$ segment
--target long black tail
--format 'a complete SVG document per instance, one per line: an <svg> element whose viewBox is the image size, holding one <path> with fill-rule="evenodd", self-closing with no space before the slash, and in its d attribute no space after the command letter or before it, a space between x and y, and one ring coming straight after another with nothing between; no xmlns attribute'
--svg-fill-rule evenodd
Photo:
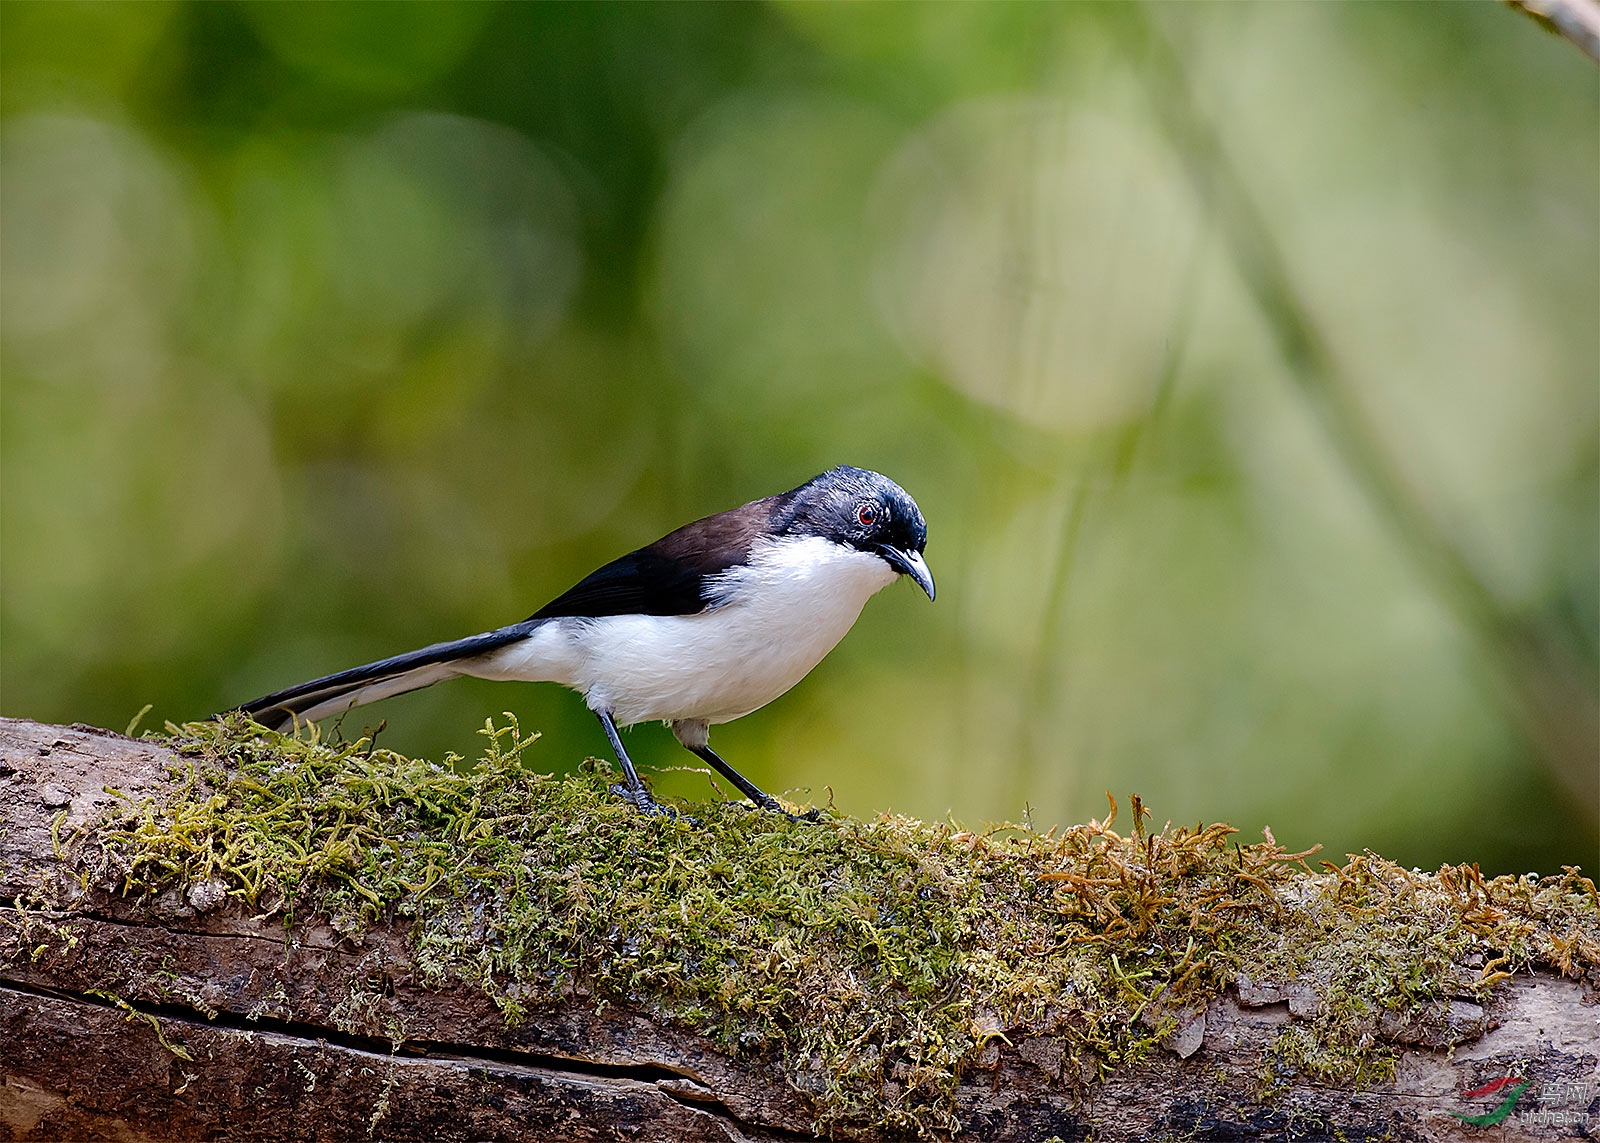
<svg viewBox="0 0 1600 1143"><path fill-rule="evenodd" d="M295 721L310 721L381 699L425 687L441 680L470 673L459 666L462 661L527 637L540 623L530 620L450 642L444 642L292 686L236 707L270 729L283 729Z"/></svg>

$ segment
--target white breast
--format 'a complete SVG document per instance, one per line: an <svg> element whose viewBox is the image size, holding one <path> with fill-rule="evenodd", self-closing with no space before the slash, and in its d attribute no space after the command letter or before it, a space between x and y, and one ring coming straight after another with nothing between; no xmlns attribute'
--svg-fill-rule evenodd
<svg viewBox="0 0 1600 1143"><path fill-rule="evenodd" d="M730 721L761 707L794 686L842 639L859 615L867 599L897 577L880 557L810 536L760 544L748 565L722 575L714 585L724 603L700 614L685 616L633 615L553 622L522 643L495 653L491 672L497 677L535 678L566 683L582 692L592 710L609 709L620 725L656 720L702 719L714 723Z"/></svg>

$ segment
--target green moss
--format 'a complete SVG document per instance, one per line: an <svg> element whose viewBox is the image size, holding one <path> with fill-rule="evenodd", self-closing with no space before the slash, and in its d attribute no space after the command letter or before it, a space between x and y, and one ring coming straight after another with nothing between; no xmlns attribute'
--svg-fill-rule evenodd
<svg viewBox="0 0 1600 1143"><path fill-rule="evenodd" d="M106 990L90 990L89 995L106 1000L124 1012L128 1023L144 1022L153 1030L161 1047L173 1056L186 1062L193 1062L193 1055L181 1044L172 1042L166 1035L158 1018L154 1015L136 1008L125 999L113 992Z"/></svg>
<svg viewBox="0 0 1600 1143"><path fill-rule="evenodd" d="M466 980L484 989L513 1024L555 1000L634 1005L708 1035L728 1053L779 1059L792 1083L811 1097L820 1131L956 1129L955 1088L991 1040L1041 1034L1062 1039L1070 1083L1150 1054L1181 1011L1195 1008L1241 975L1314 987L1319 1011L1279 1043L1280 1064L1323 1080L1356 1081L1382 1075L1387 1056L1371 1030L1382 1011L1407 1011L1538 963L1577 974L1600 961L1595 886L1576 872L1543 881L1482 878L1465 866L1421 876L1368 855L1318 874L1271 841L1239 846L1226 825L1147 831L1137 797L1129 836L1097 821L1049 835L1008 827L980 833L888 815L869 822L829 815L813 826L720 803L693 807L698 822L641 817L607 791L615 776L599 761L561 779L526 769L532 738L511 725L485 728L486 755L473 766L408 759L363 741L336 746L282 735L236 719L169 728L182 779L170 797L122 808L76 841L76 860L99 882L141 895L217 882L255 911L280 911L287 925L318 919L351 936L374 922L409 917L416 966L428 984ZM348 1019L402 1038L381 1004L362 1012L354 992ZM1475 953L1486 968L1477 984L1456 976Z"/></svg>

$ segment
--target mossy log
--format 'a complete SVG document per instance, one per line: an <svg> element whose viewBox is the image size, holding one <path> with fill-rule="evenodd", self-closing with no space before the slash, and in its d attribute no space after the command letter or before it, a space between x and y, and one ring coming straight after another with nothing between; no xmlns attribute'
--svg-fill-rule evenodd
<svg viewBox="0 0 1600 1143"><path fill-rule="evenodd" d="M1453 1139L1483 1134L1461 1116L1503 1114L1494 1138L1589 1138L1600 1126L1600 904L1587 877L1486 879L1468 865L1422 874L1364 854L1337 866L1263 842L1241 846L1224 826L1147 830L1137 799L1121 833L1110 819L1043 835L1014 827L978 833L891 817L797 823L714 801L683 807L698 820L642 819L609 795L603 763L562 779L539 774L516 727L486 728L487 756L474 767L416 762L360 742L333 747L272 734L243 721L193 725L140 741L96 729L0 721L0 1137L35 1139L729 1140L932 1137L983 1139Z"/></svg>

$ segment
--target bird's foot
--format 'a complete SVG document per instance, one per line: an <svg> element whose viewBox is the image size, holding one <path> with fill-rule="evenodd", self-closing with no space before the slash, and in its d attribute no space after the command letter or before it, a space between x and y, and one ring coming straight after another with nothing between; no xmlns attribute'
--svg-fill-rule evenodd
<svg viewBox="0 0 1600 1143"><path fill-rule="evenodd" d="M658 803L642 788L635 790L621 784L613 784L609 789L640 813L646 816L657 816L672 820L683 820L692 825L699 825L698 821L692 817L672 808Z"/></svg>
<svg viewBox="0 0 1600 1143"><path fill-rule="evenodd" d="M753 804L735 803L748 811L760 810L778 814L793 822L815 823L821 819L821 808L814 807L802 814L791 813L781 802L769 795L762 795L761 799L754 799Z"/></svg>

